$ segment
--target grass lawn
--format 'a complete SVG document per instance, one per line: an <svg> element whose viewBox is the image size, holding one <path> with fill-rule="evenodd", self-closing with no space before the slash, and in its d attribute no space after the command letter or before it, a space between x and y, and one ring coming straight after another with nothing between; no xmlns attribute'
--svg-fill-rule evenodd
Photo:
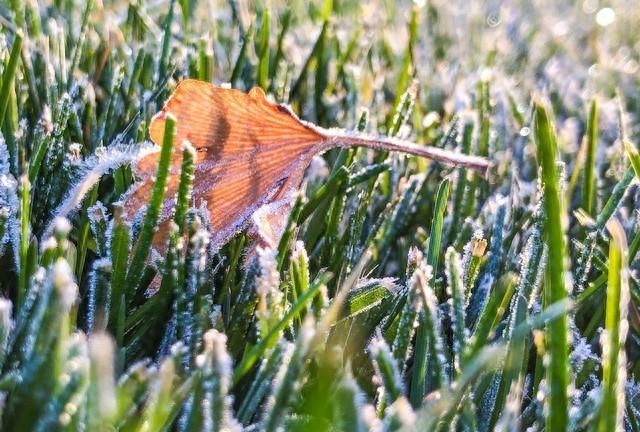
<svg viewBox="0 0 640 432"><path fill-rule="evenodd" d="M393 0L0 0L0 431L521 431L640 431L640 30L639 1ZM266 118L250 110L256 100L287 104L299 118L323 127L420 146L413 154L354 146L301 155L306 171L287 172L282 180L263 162L296 157L293 141L274 136ZM190 118L165 116L161 142L151 143L148 128L180 82L187 77L246 92L260 86L270 101L254 90L232 109L212 97L210 105L196 91L180 103L193 104ZM213 175L205 166L220 157L219 132L211 132L206 149L197 141L199 127L219 131L222 120L228 137L260 129L246 151L251 164L230 165ZM486 173L417 156L435 148L486 159L491 165ZM213 188L249 176L252 182L237 181L219 201ZM263 184L291 185L285 198ZM187 129L194 143L177 142ZM208 115L213 108L224 111L224 119ZM236 197L253 197L231 207Z"/></svg>

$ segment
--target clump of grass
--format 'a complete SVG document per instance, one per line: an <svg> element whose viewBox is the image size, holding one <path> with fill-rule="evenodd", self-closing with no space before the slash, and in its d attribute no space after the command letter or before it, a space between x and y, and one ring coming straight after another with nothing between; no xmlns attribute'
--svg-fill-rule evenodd
<svg viewBox="0 0 640 432"><path fill-rule="evenodd" d="M640 248L638 124L638 35L625 29L640 18L639 12L623 2L597 11L587 3L579 13L571 3L508 1L461 10L443 2L382 2L370 8L355 2L283 2L210 4L193 0L109 2L0 2L0 430L571 430L639 430L638 255ZM199 157L190 144L173 142L174 121L166 121L165 141L158 149L146 143L148 123L181 78L196 77L246 90L257 84L321 126L352 127L491 158L494 164L487 178L409 156L358 149L331 150L314 161L298 194L279 245L258 248L243 231L218 250L209 248L209 217L191 197ZM143 213L131 221L122 217L121 199L135 180L130 164L152 151L160 152L155 188ZM165 256L154 255L150 247L161 209L173 147L182 146L181 176Z"/></svg>

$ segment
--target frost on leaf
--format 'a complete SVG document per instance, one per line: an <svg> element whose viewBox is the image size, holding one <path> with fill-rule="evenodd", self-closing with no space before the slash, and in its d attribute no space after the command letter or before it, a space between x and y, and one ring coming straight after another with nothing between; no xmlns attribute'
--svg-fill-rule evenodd
<svg viewBox="0 0 640 432"><path fill-rule="evenodd" d="M107 148L102 148L93 155L85 160L78 168L81 172L80 179L76 184L72 186L63 201L54 212L54 217L59 216L69 217L78 209L87 193L97 184L101 177L110 171L124 165L132 164L144 157L152 153L158 152L158 147L148 143L136 146L120 144L114 145ZM51 221L44 233L45 238L50 234L53 227Z"/></svg>

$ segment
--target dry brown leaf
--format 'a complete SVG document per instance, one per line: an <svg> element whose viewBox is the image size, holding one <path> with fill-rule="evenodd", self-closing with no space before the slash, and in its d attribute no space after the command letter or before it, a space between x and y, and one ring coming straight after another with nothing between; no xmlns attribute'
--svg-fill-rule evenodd
<svg viewBox="0 0 640 432"><path fill-rule="evenodd" d="M325 129L301 120L286 106L269 101L261 89L255 88L248 93L221 87L197 80L183 80L162 109L152 120L149 133L152 141L159 145L163 141L164 119L168 112L177 118L177 131L163 212L158 230L153 241L156 250L163 250L179 180L181 161L180 144L187 139L197 151L192 202L197 208L204 203L209 211L212 231L211 244L216 249L245 226L257 209L268 204L277 203L277 215L260 217L260 223L268 223L270 228L264 239L267 243L277 242L286 221L286 201L300 185L305 170L314 155L333 148L360 146L383 150L400 151L485 172L490 164L484 159L445 151L437 148L420 146L399 140L336 129ZM135 168L140 180L124 198L124 216L131 218L148 203L160 154L154 153L141 160Z"/></svg>

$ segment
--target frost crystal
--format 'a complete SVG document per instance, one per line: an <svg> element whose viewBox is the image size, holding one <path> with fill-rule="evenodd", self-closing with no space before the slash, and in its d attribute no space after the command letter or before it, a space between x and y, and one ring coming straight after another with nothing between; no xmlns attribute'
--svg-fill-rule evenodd
<svg viewBox="0 0 640 432"><path fill-rule="evenodd" d="M95 154L84 161L78 168L82 174L79 182L72 186L66 197L58 207L54 213L57 216L69 217L80 205L85 196L100 179L104 175L109 171L123 165L132 164L148 155L159 151L159 147L148 142L138 146L119 144L111 146L107 149L96 150ZM53 223L50 223L45 231L45 239L53 228Z"/></svg>
<svg viewBox="0 0 640 432"><path fill-rule="evenodd" d="M260 269L260 273L256 285L256 291L258 299L257 311L257 315L263 323L262 331L267 331L271 325L276 323L281 317L284 312L283 305L284 296L280 288L280 276L277 268L277 256L276 251L270 248L257 247L257 252Z"/></svg>
<svg viewBox="0 0 640 432"><path fill-rule="evenodd" d="M19 204L17 194L17 182L10 171L10 166L8 156L9 154L2 135L0 133L0 212L2 212L1 219L5 221L5 225L4 234L0 235L0 254L3 252L4 246L9 240L13 246L15 252L18 250L19 230L18 222L16 217ZM18 265L19 253L14 254L17 267Z"/></svg>
<svg viewBox="0 0 640 432"><path fill-rule="evenodd" d="M584 363L587 361L599 361L599 358L592 352L590 344L587 342L586 338L575 335L574 337L576 341L575 342L571 353L570 360L572 364L574 370L579 371L583 368Z"/></svg>

